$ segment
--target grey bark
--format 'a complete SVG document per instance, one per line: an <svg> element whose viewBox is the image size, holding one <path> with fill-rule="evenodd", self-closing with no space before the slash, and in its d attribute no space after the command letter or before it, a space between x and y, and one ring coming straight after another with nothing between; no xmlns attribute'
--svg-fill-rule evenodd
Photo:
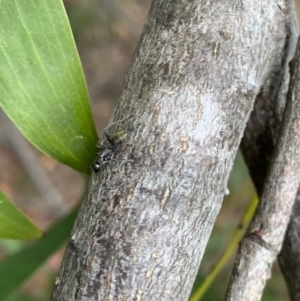
<svg viewBox="0 0 300 301"><path fill-rule="evenodd" d="M209 236L224 195L229 174L247 121L253 106L254 100L284 49L287 1L277 3L266 0L254 1L220 1L154 0L119 103L116 109L110 134L119 128L127 133L126 140L119 145L111 164L102 166L100 172L92 177L89 191L80 209L52 296L52 301L141 300L187 300Z"/></svg>
<svg viewBox="0 0 300 301"><path fill-rule="evenodd" d="M261 195L267 172L278 136L280 123L282 119L282 110L286 101L286 95L289 85L289 70L288 66L290 61L294 55L294 50L298 36L296 20L294 18L293 11L291 11L290 25L287 29L286 49L282 66L282 68L274 71L269 80L257 98L241 144L242 152L246 161L256 188L259 195ZM300 196L300 190L298 190L296 199L284 241L282 249L279 255L279 263L287 284L290 295L292 300L300 300L300 264L299 260L300 252L299 230ZM282 208L286 209L285 204Z"/></svg>
<svg viewBox="0 0 300 301"><path fill-rule="evenodd" d="M294 72L292 73L290 90L288 94L287 102L282 122L282 128L279 134L278 140L262 192L262 196L255 214L245 236L241 242L238 250L226 298L226 300L238 300L253 301L260 300L266 281L270 276L272 266L280 250L288 223L298 188L300 176L300 91L299 86L300 64L300 60L296 60L292 68ZM300 48L296 55L300 58Z"/></svg>
<svg viewBox="0 0 300 301"><path fill-rule="evenodd" d="M300 254L300 221L299 223L300 215L300 191L298 187L297 196L294 205L292 213L282 248L278 258L281 269L285 279L290 296L292 301L300 301L300 260L299 262Z"/></svg>
<svg viewBox="0 0 300 301"><path fill-rule="evenodd" d="M282 271L287 285L291 300L296 301L300 301L300 260L299 262L300 254L300 192L300 188L298 188L297 196L295 201L290 220L281 251L278 258L280 267ZM300 61L299 50L300 46L298 44L298 53L295 58L295 68L299 68ZM300 10L299 1L295 1L298 6L298 14ZM295 70L296 72L299 70ZM299 85L299 79L298 82Z"/></svg>

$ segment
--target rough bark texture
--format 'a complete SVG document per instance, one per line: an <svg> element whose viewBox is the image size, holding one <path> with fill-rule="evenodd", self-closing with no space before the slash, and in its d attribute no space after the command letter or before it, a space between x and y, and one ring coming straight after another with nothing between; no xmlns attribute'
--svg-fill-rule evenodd
<svg viewBox="0 0 300 301"><path fill-rule="evenodd" d="M273 157L270 164L270 170L267 175L260 202L254 217L247 231L247 233L241 242L237 255L228 290L226 300L235 300L256 301L261 299L266 280L270 277L270 271L278 253L279 253L297 192L300 176L300 90L298 89L300 76L300 60L293 67L292 80L282 123L282 128L279 134L278 140ZM300 48L297 54L300 58Z"/></svg>
<svg viewBox="0 0 300 301"><path fill-rule="evenodd" d="M215 219L219 211L235 156L255 98L284 50L284 30L286 1L222 1L154 0L146 26L134 58L121 99L114 114L114 124L109 131L120 129L127 133L125 141L119 145L111 164L102 166L99 173L93 175L89 192L83 203L73 230L72 237L65 255L51 301L142 300L187 300Z"/></svg>
<svg viewBox="0 0 300 301"><path fill-rule="evenodd" d="M285 237L282 249L279 255L278 260L286 282L290 296L293 301L300 301L300 191L298 187L297 196L295 202L292 213L290 221Z"/></svg>
<svg viewBox="0 0 300 301"><path fill-rule="evenodd" d="M266 177L272 155L277 141L284 108L285 107L290 78L289 65L294 56L298 35L297 22L294 13L293 1L286 1L289 2L285 9L286 18L285 25L285 36L284 38L285 44L282 55L277 58L277 64L274 64L269 77L266 81L255 101L254 108L251 114L242 140L241 147L242 152L249 169L253 181L259 195L261 195L262 190ZM278 24L278 26L283 26L283 24Z"/></svg>
<svg viewBox="0 0 300 301"><path fill-rule="evenodd" d="M292 301L300 301L300 235L300 188L298 188L297 196L295 202L287 231L284 239L283 246L278 258L281 270L282 270ZM298 13L298 15L300 11L300 5L299 1L295 1ZM300 56L295 56L296 64L300 64ZM299 15L298 16L299 21ZM299 54L299 48L298 51ZM298 82L299 85L299 79Z"/></svg>
<svg viewBox="0 0 300 301"><path fill-rule="evenodd" d="M259 195L261 195L267 172L277 139L279 131L279 127L282 117L282 109L285 103L289 80L289 70L288 66L289 62L294 56L294 49L298 35L297 23L291 11L290 26L287 30L287 36L286 53L283 57L282 66L281 70L275 70L269 80L269 84L263 88L256 101L241 144L242 152L249 168L253 180ZM300 264L299 260L300 256L300 231L300 224L299 220L300 216L300 190L298 190L296 199L282 249L279 255L279 263L287 284L292 300L300 300Z"/></svg>

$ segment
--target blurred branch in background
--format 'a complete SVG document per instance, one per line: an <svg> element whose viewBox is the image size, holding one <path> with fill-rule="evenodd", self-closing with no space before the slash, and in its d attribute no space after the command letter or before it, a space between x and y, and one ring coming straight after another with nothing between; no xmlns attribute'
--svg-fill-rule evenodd
<svg viewBox="0 0 300 301"><path fill-rule="evenodd" d="M47 202L49 208L59 217L64 215L68 210L67 206L64 203L61 195L52 184L49 180L46 173L42 167L32 148L15 126L8 118L1 109L0 114L1 122L5 132L7 139L13 150L16 155L20 161L26 172L30 178L36 189L44 200Z"/></svg>

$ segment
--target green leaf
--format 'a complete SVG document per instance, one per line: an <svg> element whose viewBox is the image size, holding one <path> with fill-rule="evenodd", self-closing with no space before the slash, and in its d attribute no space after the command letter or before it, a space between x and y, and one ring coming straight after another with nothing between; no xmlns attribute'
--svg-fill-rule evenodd
<svg viewBox="0 0 300 301"><path fill-rule="evenodd" d="M0 104L6 113L27 139L43 152L59 161L68 165L81 172L89 173L89 166L94 158L96 150L95 146L98 140L91 112L87 90L82 69L66 14L61 0L2 0L0 6Z"/></svg>
<svg viewBox="0 0 300 301"><path fill-rule="evenodd" d="M33 224L30 219L15 206L0 190L0 238L13 239L32 239L42 237L43 231Z"/></svg>
<svg viewBox="0 0 300 301"><path fill-rule="evenodd" d="M69 236L77 214L77 208L60 221L42 238L36 241L18 253L0 262L0 300L3 300L20 287L20 285L26 281L33 272L52 254L56 251Z"/></svg>
<svg viewBox="0 0 300 301"><path fill-rule="evenodd" d="M46 299L45 297L34 297L30 295L26 295L21 293L11 294L7 299L6 297L5 301L49 301L49 298Z"/></svg>

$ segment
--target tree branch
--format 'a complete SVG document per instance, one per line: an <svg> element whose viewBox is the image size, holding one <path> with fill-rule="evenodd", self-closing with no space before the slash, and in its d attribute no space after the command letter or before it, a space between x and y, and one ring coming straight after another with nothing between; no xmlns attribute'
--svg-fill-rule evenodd
<svg viewBox="0 0 300 301"><path fill-rule="evenodd" d="M261 195L267 172L279 132L279 127L282 117L282 108L286 101L286 95L289 85L289 62L294 56L298 34L298 27L297 21L294 15L294 8L292 4L290 12L289 26L286 47L286 53L281 69L275 69L269 80L257 98L241 144L241 149L249 169L256 188L259 195ZM300 298L299 293L300 289L299 285L300 281L299 277L300 273L299 255L300 243L298 238L300 235L299 230L300 194L300 190L298 190L296 199L283 245L283 247L279 255L279 263L287 284L292 300L297 300Z"/></svg>
<svg viewBox="0 0 300 301"><path fill-rule="evenodd" d="M277 4L264 0L243 3L176 0L154 0L146 26L134 58L121 99L114 115L115 124L109 130L111 135L117 128L127 133L126 140L118 146L111 164L101 166L101 171L92 177L89 192L80 210L52 297L51 301L142 300L187 300L209 236L224 195L228 178L242 135L256 96L284 48L285 28L276 24L285 24L284 3L280 10Z"/></svg>
<svg viewBox="0 0 300 301"><path fill-rule="evenodd" d="M272 266L280 250L298 188L300 176L300 154L299 150L300 142L300 88L299 84L300 64L300 48L298 45L298 50L291 69L292 72L290 90L288 96L280 133L268 174L267 175L265 185L262 192L262 196L255 215L244 238L241 243L238 251L227 293L226 300L260 300L266 281L270 276Z"/></svg>
<svg viewBox="0 0 300 301"><path fill-rule="evenodd" d="M300 255L300 239L299 241L300 233L300 227L299 223L300 211L300 191L298 187L297 195L290 220L283 244L283 246L278 258L280 266L286 282L291 299L291 300L296 301L300 300L300 265L299 261Z"/></svg>

